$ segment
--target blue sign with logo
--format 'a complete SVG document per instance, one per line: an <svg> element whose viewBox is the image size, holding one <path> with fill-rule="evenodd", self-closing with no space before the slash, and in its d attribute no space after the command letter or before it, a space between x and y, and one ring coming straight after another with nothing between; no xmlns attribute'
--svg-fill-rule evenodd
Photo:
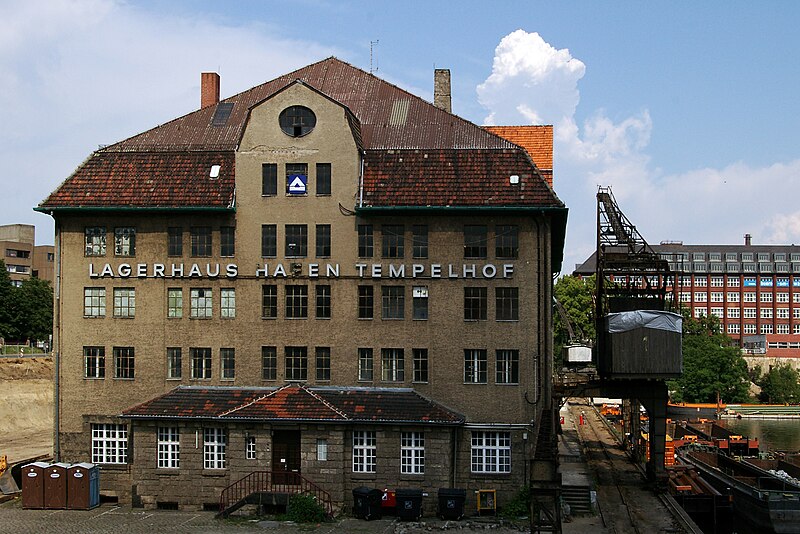
<svg viewBox="0 0 800 534"><path fill-rule="evenodd" d="M755 278L745 278L743 281L743 286L746 287L756 287L756 282Z"/></svg>
<svg viewBox="0 0 800 534"><path fill-rule="evenodd" d="M299 174L292 174L287 177L287 193L292 195L301 194L307 194L307 175Z"/></svg>

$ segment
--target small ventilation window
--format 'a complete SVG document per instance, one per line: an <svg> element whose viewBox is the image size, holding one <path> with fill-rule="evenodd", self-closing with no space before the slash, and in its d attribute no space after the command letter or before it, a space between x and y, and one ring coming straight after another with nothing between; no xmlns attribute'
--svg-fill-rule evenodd
<svg viewBox="0 0 800 534"><path fill-rule="evenodd" d="M214 179L219 177L221 165L212 165L210 170L209 177L213 179Z"/></svg>
<svg viewBox="0 0 800 534"><path fill-rule="evenodd" d="M227 122L231 114L234 104L235 103L229 102L222 102L218 103L213 116L212 121L212 126L224 126Z"/></svg>
<svg viewBox="0 0 800 534"><path fill-rule="evenodd" d="M316 122L315 114L309 108L302 106L290 106L282 111L279 116L279 123L283 132L292 137L301 137L306 135L314 129Z"/></svg>
<svg viewBox="0 0 800 534"><path fill-rule="evenodd" d="M510 175L509 180L511 185L515 185L519 184L519 176L517 175Z"/></svg>

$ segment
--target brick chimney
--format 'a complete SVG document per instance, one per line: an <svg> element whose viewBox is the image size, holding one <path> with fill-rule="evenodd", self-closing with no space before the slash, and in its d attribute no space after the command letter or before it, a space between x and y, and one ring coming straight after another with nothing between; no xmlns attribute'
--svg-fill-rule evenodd
<svg viewBox="0 0 800 534"><path fill-rule="evenodd" d="M434 74L434 104L435 106L448 112L452 112L451 107L451 75L449 69L435 69Z"/></svg>
<svg viewBox="0 0 800 534"><path fill-rule="evenodd" d="M745 245L746 246L751 246L751 234L748 233L744 235Z"/></svg>
<svg viewBox="0 0 800 534"><path fill-rule="evenodd" d="M218 73L210 72L203 72L201 75L201 109L218 103L220 99L220 77Z"/></svg>

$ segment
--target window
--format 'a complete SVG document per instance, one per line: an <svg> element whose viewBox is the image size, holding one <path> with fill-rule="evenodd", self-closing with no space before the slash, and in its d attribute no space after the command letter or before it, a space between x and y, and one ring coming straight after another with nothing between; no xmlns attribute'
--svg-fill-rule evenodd
<svg viewBox="0 0 800 534"><path fill-rule="evenodd" d="M425 471L425 447L424 434L421 432L401 432L401 473L406 474L415 474L422 475Z"/></svg>
<svg viewBox="0 0 800 534"><path fill-rule="evenodd" d="M770 260L770 254L768 253L758 253L757 256L759 262L769 262Z"/></svg>
<svg viewBox="0 0 800 534"><path fill-rule="evenodd" d="M85 256L106 256L106 227L85 227Z"/></svg>
<svg viewBox="0 0 800 534"><path fill-rule="evenodd" d="M496 287L496 321L514 321L519 320L519 310L518 293L519 291L517 287Z"/></svg>
<svg viewBox="0 0 800 534"><path fill-rule="evenodd" d="M756 308L748 307L749 308L744 308L743 313L744 318L748 319L752 319L756 318L757 314L756 312Z"/></svg>
<svg viewBox="0 0 800 534"><path fill-rule="evenodd" d="M331 224L318 224L316 227L316 258L331 257Z"/></svg>
<svg viewBox="0 0 800 534"><path fill-rule="evenodd" d="M132 318L136 316L136 290L131 287L114 287L114 317L119 317Z"/></svg>
<svg viewBox="0 0 800 534"><path fill-rule="evenodd" d="M127 426L123 424L91 424L92 440L92 463L97 464L127 464Z"/></svg>
<svg viewBox="0 0 800 534"><path fill-rule="evenodd" d="M106 313L106 292L105 288L87 287L84 290L84 317L104 317Z"/></svg>
<svg viewBox="0 0 800 534"><path fill-rule="evenodd" d="M740 317L740 309L735 307L731 307L727 309L727 315L729 319L739 319Z"/></svg>
<svg viewBox="0 0 800 534"><path fill-rule="evenodd" d="M743 302L756 302L756 293L754 292L745 292L743 295Z"/></svg>
<svg viewBox="0 0 800 534"><path fill-rule="evenodd" d="M372 473L376 472L376 433L373 431L353 431L353 472L360 473Z"/></svg>
<svg viewBox="0 0 800 534"><path fill-rule="evenodd" d="M315 285L316 299L316 319L331 319L331 285Z"/></svg>
<svg viewBox="0 0 800 534"><path fill-rule="evenodd" d="M740 296L738 292L728 292L727 295L727 301L730 303L738 303L740 300Z"/></svg>
<svg viewBox="0 0 800 534"><path fill-rule="evenodd" d="M800 319L800 308L793 308L792 313L792 317L795 319Z"/></svg>
<svg viewBox="0 0 800 534"><path fill-rule="evenodd" d="M713 262L717 262L721 261L722 256L721 253L717 252L709 252L708 257L709 261Z"/></svg>
<svg viewBox="0 0 800 534"><path fill-rule="evenodd" d="M136 232L134 227L119 227L115 229L115 255L120 256L127 257L135 255L135 236Z"/></svg>
<svg viewBox="0 0 800 534"><path fill-rule="evenodd" d="M719 318L723 318L724 316L724 308L720 307L712 307L710 310L710 314Z"/></svg>
<svg viewBox="0 0 800 534"><path fill-rule="evenodd" d="M382 380L388 382L404 382L404 350L401 348L384 348L382 351Z"/></svg>
<svg viewBox="0 0 800 534"><path fill-rule="evenodd" d="M316 347L316 381L329 381L331 378L331 358L330 347Z"/></svg>
<svg viewBox="0 0 800 534"><path fill-rule="evenodd" d="M737 258L737 253L733 252L726 252L725 255L725 261L728 262L733 262L737 261L738 257Z"/></svg>
<svg viewBox="0 0 800 534"><path fill-rule="evenodd" d="M190 348L191 368L191 379L210 379L212 375L212 370L211 365L212 363L211 348Z"/></svg>
<svg viewBox="0 0 800 534"><path fill-rule="evenodd" d="M302 225L286 225L285 228L286 239L285 246L285 257L307 257L308 236L307 225Z"/></svg>
<svg viewBox="0 0 800 534"><path fill-rule="evenodd" d="M180 466L180 435L178 427L158 427L157 434L157 468L165 468L178 469Z"/></svg>
<svg viewBox="0 0 800 534"><path fill-rule="evenodd" d="M738 276L729 276L727 277L726 278L726 282L728 287L740 287L740 280Z"/></svg>
<svg viewBox="0 0 800 534"><path fill-rule="evenodd" d="M328 443L326 439L318 438L316 441L317 461L327 461L328 455Z"/></svg>
<svg viewBox="0 0 800 534"><path fill-rule="evenodd" d="M496 249L495 253L497 258L505 258L514 259L518 257L518 250L519 246L518 237L518 227L515 225L502 225L495 228L496 245Z"/></svg>
<svg viewBox="0 0 800 534"><path fill-rule="evenodd" d="M308 314L308 287L305 285L288 285L284 287L286 292L285 303L285 316L287 319L296 318L307 318Z"/></svg>
<svg viewBox="0 0 800 534"><path fill-rule="evenodd" d="M487 288L483 287L464 287L464 319L467 321L487 320Z"/></svg>
<svg viewBox="0 0 800 534"><path fill-rule="evenodd" d="M358 224L358 256L361 258L372 258L374 253L373 248L373 228L371 224Z"/></svg>
<svg viewBox="0 0 800 534"><path fill-rule="evenodd" d="M266 224L262 225L261 254L262 257L277 257L277 226L274 224Z"/></svg>
<svg viewBox="0 0 800 534"><path fill-rule="evenodd" d="M711 302L723 302L724 300L723 292L712 292L711 295Z"/></svg>
<svg viewBox="0 0 800 534"><path fill-rule="evenodd" d="M473 431L471 442L471 471L474 473L511 473L511 439L510 432Z"/></svg>
<svg viewBox="0 0 800 534"><path fill-rule="evenodd" d="M182 288L168 288L168 318L182 318Z"/></svg>
<svg viewBox="0 0 800 534"><path fill-rule="evenodd" d="M221 372L221 380L235 380L235 348L220 348Z"/></svg>
<svg viewBox="0 0 800 534"><path fill-rule="evenodd" d="M727 326L727 333L730 334L740 334L740 324L738 323L729 323Z"/></svg>
<svg viewBox="0 0 800 534"><path fill-rule="evenodd" d="M382 225L381 229L382 235L382 258L404 258L404 225Z"/></svg>
<svg viewBox="0 0 800 534"><path fill-rule="evenodd" d="M464 383L483 384L487 383L487 351L484 349L464 349Z"/></svg>
<svg viewBox="0 0 800 534"><path fill-rule="evenodd" d="M776 311L776 317L779 319L788 319L789 317L789 309L787 308L777 308Z"/></svg>
<svg viewBox="0 0 800 534"><path fill-rule="evenodd" d="M216 427L204 428L204 469L226 469L226 452L227 438L225 429Z"/></svg>
<svg viewBox="0 0 800 534"><path fill-rule="evenodd" d="M789 334L789 325L787 324L779 324L775 325L775 332L776 334L787 335Z"/></svg>
<svg viewBox="0 0 800 534"><path fill-rule="evenodd" d="M770 308L761 308L760 313L761 318L764 319L772 319L773 317L773 310Z"/></svg>
<svg viewBox="0 0 800 534"><path fill-rule="evenodd" d="M331 196L331 163L316 163L316 194L320 196Z"/></svg>
<svg viewBox="0 0 800 534"><path fill-rule="evenodd" d="M792 294L792 302L795 303L800 303L800 292L797 292L797 291Z"/></svg>
<svg viewBox="0 0 800 534"><path fill-rule="evenodd" d="M256 446L256 438L253 436L246 436L245 447L245 458L248 460L253 460L257 459Z"/></svg>
<svg viewBox="0 0 800 534"><path fill-rule="evenodd" d="M705 307L695 307L694 310L694 317L696 318L700 318L704 316L707 316L707 308Z"/></svg>
<svg viewBox="0 0 800 534"><path fill-rule="evenodd" d="M273 163L262 163L262 196L277 196L277 164Z"/></svg>
<svg viewBox="0 0 800 534"><path fill-rule="evenodd" d="M287 108L282 111L279 116L279 124L283 132L292 137L302 137L313 131L316 123L316 117L312 110L306 107L298 105L294 105Z"/></svg>
<svg viewBox="0 0 800 534"><path fill-rule="evenodd" d="M373 381L373 350L370 348L358 348L358 381Z"/></svg>
<svg viewBox="0 0 800 534"><path fill-rule="evenodd" d="M286 194L297 194L306 195L307 193L308 172L306 163L286 163ZM298 179L306 184L301 188L296 188L292 186L298 181Z"/></svg>
<svg viewBox="0 0 800 534"><path fill-rule="evenodd" d="M277 285L262 285L262 318L267 319L273 319L277 318Z"/></svg>
<svg viewBox="0 0 800 534"><path fill-rule="evenodd" d="M756 334L756 325L754 324L745 324L743 327L743 333L746 334Z"/></svg>
<svg viewBox="0 0 800 534"><path fill-rule="evenodd" d="M114 367L115 371L114 378L123 379L133 379L135 376L135 353L133 347L114 347L112 351L114 360Z"/></svg>
<svg viewBox="0 0 800 534"><path fill-rule="evenodd" d="M483 225L464 225L464 258L487 258L487 227Z"/></svg>
<svg viewBox="0 0 800 534"><path fill-rule="evenodd" d="M423 348L415 348L413 351L413 381L417 383L428 383L428 350Z"/></svg>
<svg viewBox="0 0 800 534"><path fill-rule="evenodd" d="M771 293L762 292L761 294L760 292L760 302L765 303L769 303L773 302L773 294Z"/></svg>
<svg viewBox="0 0 800 534"><path fill-rule="evenodd" d="M373 296L374 290L373 286L358 286L358 319L372 319L374 310L374 300Z"/></svg>
<svg viewBox="0 0 800 534"><path fill-rule="evenodd" d="M724 287L724 280L722 276L712 276L710 280L710 286L713 287Z"/></svg>
<svg viewBox="0 0 800 534"><path fill-rule="evenodd" d="M760 331L761 334L773 334L773 325L771 324L761 324Z"/></svg>
<svg viewBox="0 0 800 534"><path fill-rule="evenodd" d="M788 303L789 301L789 293L785 292L778 292L780 293L776 293L776 302L781 303Z"/></svg>
<svg viewBox="0 0 800 534"><path fill-rule="evenodd" d="M276 380L277 376L277 348L273 346L262 346L261 350L262 354L262 380Z"/></svg>
<svg viewBox="0 0 800 534"><path fill-rule="evenodd" d="M180 347L167 348L167 379L180 379L182 376L182 355Z"/></svg>
<svg viewBox="0 0 800 534"><path fill-rule="evenodd" d="M382 319L404 319L404 286L382 286Z"/></svg>
<svg viewBox="0 0 800 534"><path fill-rule="evenodd" d="M182 227L168 227L168 256L174 257L183 255L183 231Z"/></svg>
<svg viewBox="0 0 800 534"><path fill-rule="evenodd" d="M413 320L428 320L428 290L427 286L415 286L412 291L413 295Z"/></svg>
<svg viewBox="0 0 800 534"><path fill-rule="evenodd" d="M707 287L708 283L707 277L703 276L695 276L697 277L693 277L693 280L695 287Z"/></svg>
<svg viewBox="0 0 800 534"><path fill-rule="evenodd" d="M694 301L697 302L707 302L707 294L704 290L700 292L695 292L694 295Z"/></svg>
<svg viewBox="0 0 800 534"><path fill-rule="evenodd" d="M190 318L211 318L213 314L212 303L212 290L209 288L194 288L190 290Z"/></svg>
<svg viewBox="0 0 800 534"><path fill-rule="evenodd" d="M691 302L691 298L692 294L689 292L681 292L680 295L680 302L684 302L686 303Z"/></svg>
<svg viewBox="0 0 800 534"><path fill-rule="evenodd" d="M210 257L212 253L212 232L211 227L205 226L200 227L190 227L191 239L191 253L192 257Z"/></svg>
<svg viewBox="0 0 800 534"><path fill-rule="evenodd" d="M235 254L235 227L229 226L222 226L220 229L220 257L233 257Z"/></svg>
<svg viewBox="0 0 800 534"><path fill-rule="evenodd" d="M89 346L84 346L83 349L84 358L85 378L102 379L105 377L105 347Z"/></svg>
<svg viewBox="0 0 800 534"><path fill-rule="evenodd" d="M220 300L221 304L220 315L223 318L236 318L236 303L235 288L222 288L220 291Z"/></svg>
<svg viewBox="0 0 800 534"><path fill-rule="evenodd" d="M307 347L285 347L285 380L298 380L303 381L307 380L307 370L308 366L307 361Z"/></svg>
<svg viewBox="0 0 800 534"><path fill-rule="evenodd" d="M496 383L501 384L517 384L519 381L519 350L498 349L496 352Z"/></svg>
<svg viewBox="0 0 800 534"><path fill-rule="evenodd" d="M424 259L428 258L428 225L412 225L412 257L415 258Z"/></svg>

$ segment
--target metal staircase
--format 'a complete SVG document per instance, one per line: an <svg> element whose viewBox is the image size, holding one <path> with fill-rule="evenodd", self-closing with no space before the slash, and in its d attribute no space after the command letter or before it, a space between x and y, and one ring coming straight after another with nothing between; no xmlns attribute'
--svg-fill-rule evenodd
<svg viewBox="0 0 800 534"><path fill-rule="evenodd" d="M328 517L333 517L333 507L331 498L329 493L298 473L290 472L273 473L272 471L257 471L249 474L225 488L221 493L218 517L226 517L246 504L274 501L276 497L281 497L287 500L289 496L296 494L311 494L322 507Z"/></svg>

